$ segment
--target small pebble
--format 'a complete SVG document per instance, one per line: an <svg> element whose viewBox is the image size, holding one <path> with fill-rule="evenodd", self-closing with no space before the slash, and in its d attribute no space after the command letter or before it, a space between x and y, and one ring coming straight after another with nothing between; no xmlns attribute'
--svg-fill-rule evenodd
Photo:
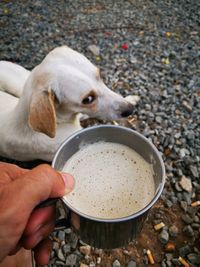
<svg viewBox="0 0 200 267"><path fill-rule="evenodd" d="M200 253L199 255L195 253L191 253L187 255L187 257L190 262L190 263L195 264L200 264Z"/></svg>
<svg viewBox="0 0 200 267"><path fill-rule="evenodd" d="M192 174L195 178L198 178L199 177L199 173L197 167L193 165L189 165L191 166L189 168Z"/></svg>
<svg viewBox="0 0 200 267"><path fill-rule="evenodd" d="M180 205L182 209L186 212L188 208L188 205L186 201L180 201Z"/></svg>
<svg viewBox="0 0 200 267"><path fill-rule="evenodd" d="M115 267L121 267L121 265L119 261L117 260L114 261L112 266Z"/></svg>
<svg viewBox="0 0 200 267"><path fill-rule="evenodd" d="M60 260L64 262L65 261L65 257L61 249L59 249L55 252L57 252L57 255Z"/></svg>
<svg viewBox="0 0 200 267"><path fill-rule="evenodd" d="M172 201L171 201L168 199L167 198L164 202L164 203L167 208L171 208L173 205Z"/></svg>
<svg viewBox="0 0 200 267"><path fill-rule="evenodd" d="M169 239L169 235L167 231L166 230L162 230L158 237L161 243L163 244L167 244L167 243Z"/></svg>
<svg viewBox="0 0 200 267"><path fill-rule="evenodd" d="M89 267L95 267L97 265L93 262L90 262Z"/></svg>
<svg viewBox="0 0 200 267"><path fill-rule="evenodd" d="M71 255L67 256L65 264L68 266L76 266L77 260L77 255L73 254L69 254Z"/></svg>
<svg viewBox="0 0 200 267"><path fill-rule="evenodd" d="M191 180L187 178L184 176L182 176L180 182L179 180L179 184L182 188L183 189L188 192L191 192L192 190L192 185Z"/></svg>
<svg viewBox="0 0 200 267"><path fill-rule="evenodd" d="M64 244L62 247L62 248L64 255L68 254L69 252L70 254L71 248L69 244Z"/></svg>
<svg viewBox="0 0 200 267"><path fill-rule="evenodd" d="M85 246L80 246L79 249L81 253L85 255L89 255L91 252L91 246L87 245Z"/></svg>
<svg viewBox="0 0 200 267"><path fill-rule="evenodd" d="M73 232L71 232L71 233L67 240L68 240L69 245L74 249L77 247L78 240L78 236Z"/></svg>
<svg viewBox="0 0 200 267"><path fill-rule="evenodd" d="M71 228L68 228L63 231L68 235L71 234L72 231Z"/></svg>
<svg viewBox="0 0 200 267"><path fill-rule="evenodd" d="M137 265L135 261L132 260L128 262L127 267L137 267Z"/></svg>
<svg viewBox="0 0 200 267"><path fill-rule="evenodd" d="M191 224L192 228L197 230L200 229L200 224L198 223L193 223Z"/></svg>
<svg viewBox="0 0 200 267"><path fill-rule="evenodd" d="M191 248L187 245L184 246L179 249L179 252L180 256L184 257L191 252Z"/></svg>
<svg viewBox="0 0 200 267"><path fill-rule="evenodd" d="M62 261L56 260L56 264L53 266L66 266L64 262Z"/></svg>
<svg viewBox="0 0 200 267"><path fill-rule="evenodd" d="M187 111L192 112L192 107L187 103L189 102L183 101L182 106L183 104L183 106Z"/></svg>
<svg viewBox="0 0 200 267"><path fill-rule="evenodd" d="M57 236L59 240L60 239L62 241L66 240L65 239L65 232L61 230L62 231L59 231Z"/></svg>
<svg viewBox="0 0 200 267"><path fill-rule="evenodd" d="M165 256L167 260L172 260L173 258L173 254L171 253L166 253Z"/></svg>
<svg viewBox="0 0 200 267"><path fill-rule="evenodd" d="M169 227L169 232L170 236L174 237L178 237L177 236L179 232L178 228L174 225L173 225Z"/></svg>
<svg viewBox="0 0 200 267"><path fill-rule="evenodd" d="M97 264L99 265L101 262L101 257L97 257Z"/></svg>
<svg viewBox="0 0 200 267"><path fill-rule="evenodd" d="M88 48L93 54L93 55L98 56L100 55L100 48L98 46L94 45L89 45Z"/></svg>
<svg viewBox="0 0 200 267"><path fill-rule="evenodd" d="M183 232L189 237L193 237L194 236L194 232L191 226L189 225L188 225L183 228Z"/></svg>
<svg viewBox="0 0 200 267"><path fill-rule="evenodd" d="M191 218L192 217L187 214L183 214L181 217L183 221L187 224L191 224L193 221L193 219Z"/></svg>

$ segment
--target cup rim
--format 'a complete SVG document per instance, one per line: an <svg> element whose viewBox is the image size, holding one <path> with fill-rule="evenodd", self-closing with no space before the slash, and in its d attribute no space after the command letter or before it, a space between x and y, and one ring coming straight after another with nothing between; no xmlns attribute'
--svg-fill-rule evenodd
<svg viewBox="0 0 200 267"><path fill-rule="evenodd" d="M58 149L54 156L51 166L54 168L57 158L59 154L62 149L66 144L77 136L84 132L95 130L99 128L119 128L128 132L133 133L150 145L153 150L158 158L160 163L162 174L162 178L160 183L157 189L156 190L155 194L151 201L142 209L130 215L118 218L111 219L101 218L94 217L87 214L81 212L69 204L64 198L64 196L60 198L68 208L80 216L90 220L98 222L102 222L113 223L126 221L134 219L142 215L149 210L153 206L160 196L163 190L165 183L165 166L162 158L159 151L158 150L152 142L151 142L144 136L140 133L132 129L123 126L115 125L97 125L82 129L72 134L66 139L63 142Z"/></svg>

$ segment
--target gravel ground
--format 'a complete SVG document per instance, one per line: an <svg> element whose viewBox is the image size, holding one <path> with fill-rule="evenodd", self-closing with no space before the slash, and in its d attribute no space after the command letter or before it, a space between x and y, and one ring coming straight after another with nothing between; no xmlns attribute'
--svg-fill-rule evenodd
<svg viewBox="0 0 200 267"><path fill-rule="evenodd" d="M200 91L200 2L196 0L165 1L157 0L147 1L143 0L139 1L134 0L124 1L117 0L87 1L74 0L64 1L28 1L7 1L0 2L0 24L2 29L0 33L1 45L1 59L17 62L30 70L42 60L45 55L53 48L65 44L84 54L95 64L99 66L105 81L109 87L123 95L139 95L140 99L131 118L122 123L142 133L154 143L162 154L166 166L167 180L165 188L161 198L150 213L140 237L126 248L110 251L95 250L83 245L69 229L62 230L54 233L54 248L49 266L101 266L105 267L136 266L150 266L147 254L147 249L151 250L155 260L154 266L168 267L173 266L181 266L180 256L193 267L200 266L200 248L199 244L200 232L200 206L195 206L196 201L200 201ZM161 222L165 223L164 227L157 231L152 227ZM39 163L23 163L17 162L17 164L27 167L31 167ZM97 51L91 51L90 45L96 45ZM59 208L61 219L64 212Z"/></svg>

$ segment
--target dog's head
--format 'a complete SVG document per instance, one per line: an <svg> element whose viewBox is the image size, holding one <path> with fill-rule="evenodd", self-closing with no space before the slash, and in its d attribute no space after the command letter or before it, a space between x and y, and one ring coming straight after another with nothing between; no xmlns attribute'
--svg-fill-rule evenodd
<svg viewBox="0 0 200 267"><path fill-rule="evenodd" d="M90 117L108 120L115 120L130 115L133 110L133 106L121 96L110 90L103 82L101 78L99 69L95 66L85 57L81 54L67 47L61 47L55 49L47 55L41 64L34 69L29 78L25 88L30 87L32 88L32 94L30 98L30 102L29 125L35 130L46 134L51 137L55 137L56 127L56 123L69 122L76 114L81 113L86 114Z"/></svg>

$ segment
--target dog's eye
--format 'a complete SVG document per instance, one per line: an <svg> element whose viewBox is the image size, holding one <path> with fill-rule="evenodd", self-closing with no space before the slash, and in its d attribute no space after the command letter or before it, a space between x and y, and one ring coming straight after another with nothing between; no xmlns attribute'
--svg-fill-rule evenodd
<svg viewBox="0 0 200 267"><path fill-rule="evenodd" d="M95 99L95 95L89 95L82 100L82 104L91 104Z"/></svg>

